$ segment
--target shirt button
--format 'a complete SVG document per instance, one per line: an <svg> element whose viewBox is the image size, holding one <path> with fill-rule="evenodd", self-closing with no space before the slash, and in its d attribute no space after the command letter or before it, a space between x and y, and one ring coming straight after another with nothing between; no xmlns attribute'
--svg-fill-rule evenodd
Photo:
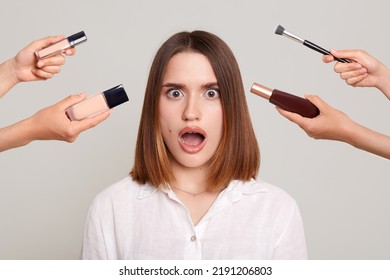
<svg viewBox="0 0 390 280"><path fill-rule="evenodd" d="M189 240L194 241L196 240L196 236L194 235L190 237L192 238Z"/></svg>

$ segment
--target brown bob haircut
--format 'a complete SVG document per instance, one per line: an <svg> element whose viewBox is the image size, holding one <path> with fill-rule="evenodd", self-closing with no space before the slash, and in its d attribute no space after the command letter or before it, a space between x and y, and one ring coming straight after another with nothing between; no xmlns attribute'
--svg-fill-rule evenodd
<svg viewBox="0 0 390 280"><path fill-rule="evenodd" d="M207 180L209 191L224 189L232 180L241 180L246 181L257 176L260 165L260 150L253 130L247 105L241 76L238 64L232 52L225 42L215 35L204 31L197 30L192 32L180 32L175 34L161 45L152 63L147 84L136 146L134 165L130 173L133 179L141 184L148 183L156 187L166 187L175 181L169 160L170 154L164 143L160 128L158 106L159 98L162 87L162 82L166 67L171 57L178 53L185 52L194 52L202 54L208 58L216 76L221 95L221 101L224 114L222 139L215 153L209 161L209 174Z"/></svg>

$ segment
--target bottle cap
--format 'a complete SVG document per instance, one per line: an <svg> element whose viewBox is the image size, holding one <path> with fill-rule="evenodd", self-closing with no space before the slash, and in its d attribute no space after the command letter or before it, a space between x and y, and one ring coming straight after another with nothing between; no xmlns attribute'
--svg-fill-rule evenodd
<svg viewBox="0 0 390 280"><path fill-rule="evenodd" d="M121 84L114 87L103 92L104 95L108 106L110 108L112 108L121 104L128 101L129 99L124 89L122 84Z"/></svg>
<svg viewBox="0 0 390 280"><path fill-rule="evenodd" d="M86 41L87 39L87 37L83 30L82 31L68 37L69 44L72 46L74 46Z"/></svg>

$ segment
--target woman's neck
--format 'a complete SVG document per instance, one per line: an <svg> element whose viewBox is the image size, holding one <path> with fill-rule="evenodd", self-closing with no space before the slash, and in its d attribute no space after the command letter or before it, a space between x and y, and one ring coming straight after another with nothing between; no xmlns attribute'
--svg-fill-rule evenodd
<svg viewBox="0 0 390 280"><path fill-rule="evenodd" d="M172 183L172 187L194 194L198 194L206 191L208 187L206 181L208 171L208 167L190 168L186 167L178 164L179 163L172 163L172 170L176 181Z"/></svg>
<svg viewBox="0 0 390 280"><path fill-rule="evenodd" d="M206 182L208 171L208 167L191 168L185 167L177 163L173 163L172 166L173 173L175 177L175 182L173 182L171 187L179 199L187 208L190 214L193 224L197 225L207 212L218 196L219 192L212 191L208 191L208 186Z"/></svg>

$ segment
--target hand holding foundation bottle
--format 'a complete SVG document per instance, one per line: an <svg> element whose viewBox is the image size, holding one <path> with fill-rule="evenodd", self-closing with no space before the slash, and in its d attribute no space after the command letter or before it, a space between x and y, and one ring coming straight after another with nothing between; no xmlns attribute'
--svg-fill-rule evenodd
<svg viewBox="0 0 390 280"><path fill-rule="evenodd" d="M111 110L108 110L102 113L80 121L70 121L65 112L65 110L71 106L83 101L87 96L84 94L78 94L69 96L56 104L41 110L32 116L19 122L4 128L0 128L0 152L13 148L24 146L35 140L58 140L65 141L70 143L75 141L79 134L84 131L97 125L109 117Z"/></svg>
<svg viewBox="0 0 390 280"><path fill-rule="evenodd" d="M81 102L70 107L66 109L66 114L70 120L74 121L78 121L95 116L96 115L109 110L129 100L127 95L124 89L122 83L112 88L97 94L86 99Z"/></svg>
<svg viewBox="0 0 390 280"><path fill-rule="evenodd" d="M38 59L35 54L37 50L43 49L64 39L64 36L50 36L33 42L18 52L16 56L0 64L0 97L7 93L12 88L17 84L21 82L26 82L50 79L55 75L61 71L61 67L66 61L65 56L71 56L76 53L75 48L69 48L63 51L63 53L57 53L53 56L49 56L43 59Z"/></svg>
<svg viewBox="0 0 390 280"><path fill-rule="evenodd" d="M107 118L111 112L110 108L118 105L128 100L127 96L122 85L102 93L102 98L94 97L86 99L86 94L72 95L54 105L43 109L32 116L26 119L9 126L0 129L0 152L10 149L26 145L35 140L59 140L69 142L75 141L79 134L84 131L95 126ZM1 64L0 65L0 97L7 93L14 86L20 82L24 82L49 79L61 71L61 67L65 62L65 55L74 55L75 53L73 46L87 40L84 32L80 32L66 38L64 36L48 37L33 42L23 49L14 57ZM74 114L76 117L72 118Z"/></svg>

